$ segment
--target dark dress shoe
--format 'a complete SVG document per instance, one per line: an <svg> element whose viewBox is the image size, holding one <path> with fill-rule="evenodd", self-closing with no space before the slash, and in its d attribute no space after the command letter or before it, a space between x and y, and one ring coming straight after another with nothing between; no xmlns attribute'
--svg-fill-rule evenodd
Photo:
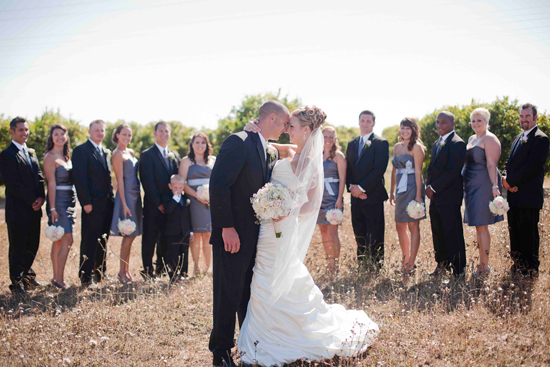
<svg viewBox="0 0 550 367"><path fill-rule="evenodd" d="M22 281L26 290L30 290L38 288L41 288L46 286L50 284L48 283L42 283L36 280L36 278L32 277L34 278L24 278Z"/></svg>
<svg viewBox="0 0 550 367"><path fill-rule="evenodd" d="M221 351L213 354L213 366L218 367L237 367L237 366L233 360L230 355L230 351Z"/></svg>
<svg viewBox="0 0 550 367"><path fill-rule="evenodd" d="M12 283L9 287L10 291L15 295L22 295L26 294L26 291L22 281L18 281L20 282Z"/></svg>
<svg viewBox="0 0 550 367"><path fill-rule="evenodd" d="M443 263L438 263L437 267L435 269L432 273L429 273L430 276L435 277L441 276L445 274L449 269L449 266Z"/></svg>

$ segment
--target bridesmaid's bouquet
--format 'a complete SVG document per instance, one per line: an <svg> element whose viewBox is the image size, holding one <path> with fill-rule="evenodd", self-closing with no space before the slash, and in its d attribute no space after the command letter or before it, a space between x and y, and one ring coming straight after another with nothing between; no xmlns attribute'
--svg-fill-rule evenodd
<svg viewBox="0 0 550 367"><path fill-rule="evenodd" d="M45 228L44 233L47 238L53 242L57 241L61 239L65 232L63 228L64 227L52 225Z"/></svg>
<svg viewBox="0 0 550 367"><path fill-rule="evenodd" d="M288 188L278 184L268 183L257 191L250 200L257 217L260 222L267 220L272 220L280 217L284 217L289 215L292 208L293 202L292 196ZM273 222L275 230L276 238L280 238L282 234L282 230L279 222Z"/></svg>
<svg viewBox="0 0 550 367"><path fill-rule="evenodd" d="M205 184L200 186L199 186L196 191L197 197L201 199L201 200L210 201L209 192L209 184ZM209 209L209 205L207 205L207 209Z"/></svg>
<svg viewBox="0 0 550 367"><path fill-rule="evenodd" d="M119 218L118 223L118 227L117 225L119 232L122 236L128 236L132 234L136 229L136 223L131 220L132 219L128 219L120 220Z"/></svg>
<svg viewBox="0 0 550 367"><path fill-rule="evenodd" d="M426 211L425 210L425 205L424 203L420 203L415 200L413 200L407 205L406 210L407 214L413 219L419 219L425 216Z"/></svg>
<svg viewBox="0 0 550 367"><path fill-rule="evenodd" d="M336 209L331 209L326 212L325 217L326 215L326 220L332 225L341 225L343 221L344 217L343 213L340 209L334 208Z"/></svg>
<svg viewBox="0 0 550 367"><path fill-rule="evenodd" d="M496 216L500 215L504 215L509 209L509 205L507 201L501 196L499 196L493 199L489 204L489 208L492 214Z"/></svg>

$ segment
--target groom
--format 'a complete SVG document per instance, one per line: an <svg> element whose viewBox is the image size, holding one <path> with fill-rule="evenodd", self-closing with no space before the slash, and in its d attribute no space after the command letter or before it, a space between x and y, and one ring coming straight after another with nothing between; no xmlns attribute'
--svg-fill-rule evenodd
<svg viewBox="0 0 550 367"><path fill-rule="evenodd" d="M234 345L234 337L236 316L238 312L239 326L243 324L250 295L250 287L255 259L259 228L250 199L269 179L277 157L273 159L266 152L267 140L278 140L281 133L284 132L289 121L289 112L286 106L276 101L271 100L264 103L259 110L259 120L260 134L243 131L229 136L222 145L210 177L210 203L213 229L211 239L213 247L213 327L210 338L209 347L213 354L213 366L236 366L231 357L231 349Z"/></svg>

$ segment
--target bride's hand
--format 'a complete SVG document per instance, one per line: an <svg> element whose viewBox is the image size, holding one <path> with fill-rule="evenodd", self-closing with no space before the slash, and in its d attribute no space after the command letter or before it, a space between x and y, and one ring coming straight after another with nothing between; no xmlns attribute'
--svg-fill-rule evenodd
<svg viewBox="0 0 550 367"><path fill-rule="evenodd" d="M244 130L245 131L256 133L260 133L261 131L261 130L257 125L257 123L260 121L257 119L255 120L250 122L245 125Z"/></svg>
<svg viewBox="0 0 550 367"><path fill-rule="evenodd" d="M279 222L286 218L287 217L289 216L282 216L277 218L272 219L273 222Z"/></svg>

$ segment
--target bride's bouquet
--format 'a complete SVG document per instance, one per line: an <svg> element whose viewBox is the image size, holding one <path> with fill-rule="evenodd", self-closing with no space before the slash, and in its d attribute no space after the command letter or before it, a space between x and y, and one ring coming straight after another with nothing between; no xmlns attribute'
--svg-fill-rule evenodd
<svg viewBox="0 0 550 367"><path fill-rule="evenodd" d="M53 242L57 241L61 239L65 232L63 228L64 227L52 225L45 228L44 233L47 238Z"/></svg>
<svg viewBox="0 0 550 367"><path fill-rule="evenodd" d="M132 234L136 229L136 223L131 220L132 219L128 219L120 220L119 218L118 223L118 227L117 225L119 232L122 236L128 236Z"/></svg>
<svg viewBox="0 0 550 367"><path fill-rule="evenodd" d="M210 200L209 193L209 184L206 184L199 186L196 191L197 197L201 199L202 200L208 201ZM207 209L209 209L209 205L207 205Z"/></svg>
<svg viewBox="0 0 550 367"><path fill-rule="evenodd" d="M489 208L492 214L496 216L500 215L504 215L509 209L509 205L507 201L501 196L497 196L496 198L489 203Z"/></svg>
<svg viewBox="0 0 550 367"><path fill-rule="evenodd" d="M281 185L271 183L267 183L266 185L259 189L257 193L250 199L257 218L261 222L267 220L288 216L292 208L293 202L292 196L288 188ZM275 230L276 237L280 238L282 234L282 230L279 222L273 222Z"/></svg>
<svg viewBox="0 0 550 367"><path fill-rule="evenodd" d="M339 209L335 208L327 211L325 215L326 216L326 220L332 225L341 225L343 221L344 217L343 212Z"/></svg>
<svg viewBox="0 0 550 367"><path fill-rule="evenodd" d="M407 214L413 219L418 219L424 217L426 212L425 209L425 205L424 203L420 203L415 200L413 200L407 205L406 210Z"/></svg>

